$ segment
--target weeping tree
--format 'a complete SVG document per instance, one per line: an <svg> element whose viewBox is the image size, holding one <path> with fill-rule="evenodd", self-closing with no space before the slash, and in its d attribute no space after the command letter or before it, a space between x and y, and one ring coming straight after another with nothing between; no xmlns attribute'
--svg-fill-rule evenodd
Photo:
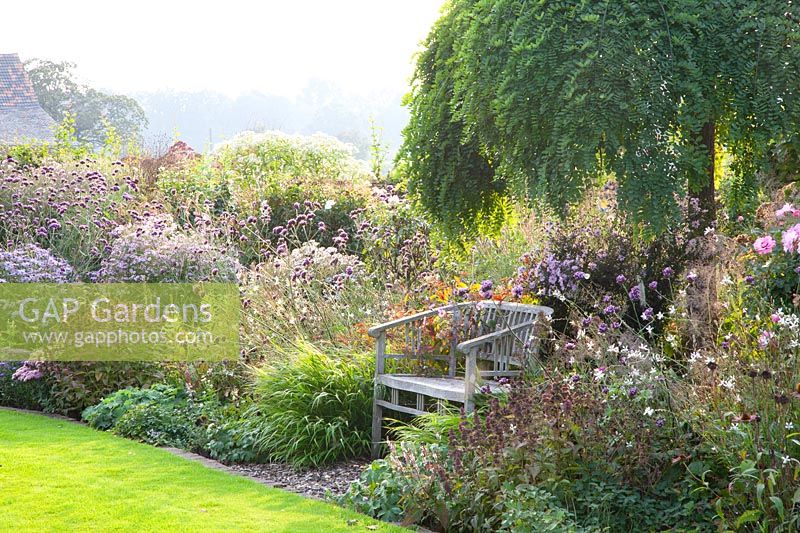
<svg viewBox="0 0 800 533"><path fill-rule="evenodd" d="M695 197L701 208L692 224L700 231L716 219L714 155L721 146L730 155L729 188L735 203L756 191L756 174L767 166L773 144L798 131L800 76L800 9L796 2L745 0L651 0L625 3L608 0L450 0L429 35L418 60L412 89L405 101L411 112L400 157L407 167L410 187L433 218L452 234L472 234L502 222L508 200L544 199L560 211L610 174L618 181L618 199L622 208L653 237L677 219L679 198Z"/></svg>

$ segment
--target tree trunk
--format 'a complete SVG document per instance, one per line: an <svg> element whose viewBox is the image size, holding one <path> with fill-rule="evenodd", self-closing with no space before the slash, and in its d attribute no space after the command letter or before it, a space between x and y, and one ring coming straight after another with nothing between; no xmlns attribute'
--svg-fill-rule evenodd
<svg viewBox="0 0 800 533"><path fill-rule="evenodd" d="M715 195L715 138L716 134L714 121L710 120L704 124L700 133L696 136L699 146L704 149L707 157L706 173L697 177L696 183L690 183L690 194L697 199L696 210L691 205L689 215L692 228L691 233L694 238L690 241L687 251L689 256L689 269L696 274L696 278L687 289L687 307L689 319L689 338L692 349L697 350L713 345L715 341L717 316L716 255L716 240L714 234L704 237L707 228L715 228L717 213Z"/></svg>
<svg viewBox="0 0 800 533"><path fill-rule="evenodd" d="M701 235L707 227L715 227L716 219L715 180L715 158L716 154L715 145L716 135L715 126L715 122L710 120L703 125L699 138L706 152L708 159L706 170L705 182L702 184L697 196L699 201L700 213L698 213L700 225L699 231Z"/></svg>

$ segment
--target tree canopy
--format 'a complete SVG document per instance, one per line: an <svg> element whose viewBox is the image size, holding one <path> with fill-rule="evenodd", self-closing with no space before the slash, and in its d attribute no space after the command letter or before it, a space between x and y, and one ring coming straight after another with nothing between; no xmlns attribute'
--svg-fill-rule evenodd
<svg viewBox="0 0 800 533"><path fill-rule="evenodd" d="M103 143L111 126L122 139L128 140L139 138L147 124L147 120L144 110L134 99L123 95L108 94L79 83L75 81L73 72L75 65L68 62L54 62L38 59L25 62L26 68L41 106L57 122L63 121L67 114L71 114L75 121L75 133L79 140L98 146Z"/></svg>
<svg viewBox="0 0 800 533"><path fill-rule="evenodd" d="M474 231L486 221L500 220L504 198L544 198L559 210L611 173L617 178L620 205L654 234L676 218L678 199L688 194L699 197L709 223L714 217L714 147L723 146L732 157L731 178L740 194L754 187L754 174L765 166L773 143L798 130L800 110L797 95L800 79L800 8L790 1L720 0L668 0L620 2L605 0L451 0L429 35L418 59L414 82L407 100L411 115L401 155L408 167L410 186L433 217L453 232Z"/></svg>

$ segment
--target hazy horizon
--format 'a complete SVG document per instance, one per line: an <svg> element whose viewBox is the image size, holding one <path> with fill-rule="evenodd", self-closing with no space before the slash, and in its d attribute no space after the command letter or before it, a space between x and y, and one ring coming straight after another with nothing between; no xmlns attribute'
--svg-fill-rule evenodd
<svg viewBox="0 0 800 533"><path fill-rule="evenodd" d="M352 94L363 94L405 86L412 71L412 57L440 11L442 0L344 0L337 2L318 0L296 0L292 3L269 1L252 5L241 0L232 0L211 10L190 2L159 2L144 0L133 9L93 0L81 3L78 11L72 3L52 2L11 3L3 7L4 16L22 23L5 26L0 38L0 53L18 53L23 60L34 58L75 62L81 80L91 85L126 94L163 90L219 92L232 97L253 91L293 98L313 79L335 82Z"/></svg>
<svg viewBox="0 0 800 533"><path fill-rule="evenodd" d="M333 2L320 0L268 1L256 4L235 0L211 8L194 3L142 1L133 9L94 0L74 4L50 1L12 4L3 7L4 17L21 23L6 26L0 37L0 53L18 53L23 61L34 58L75 63L78 80L101 90L132 96L141 102L151 123L147 136L180 132L180 137L201 149L213 129L215 142L250 127L274 128L301 133L316 131L359 138L360 143L368 132L368 117L374 116L394 149L406 118L398 100L408 90L414 55L440 11L443 0L344 0Z"/></svg>

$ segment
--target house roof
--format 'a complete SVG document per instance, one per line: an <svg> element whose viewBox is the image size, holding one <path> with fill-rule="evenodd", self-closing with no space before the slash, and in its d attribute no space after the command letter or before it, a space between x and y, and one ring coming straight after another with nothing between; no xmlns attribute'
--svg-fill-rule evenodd
<svg viewBox="0 0 800 533"><path fill-rule="evenodd" d="M17 54L0 54L0 144L13 144L30 141L39 141L52 142L54 138L53 129L56 123L39 105L33 86Z"/></svg>

